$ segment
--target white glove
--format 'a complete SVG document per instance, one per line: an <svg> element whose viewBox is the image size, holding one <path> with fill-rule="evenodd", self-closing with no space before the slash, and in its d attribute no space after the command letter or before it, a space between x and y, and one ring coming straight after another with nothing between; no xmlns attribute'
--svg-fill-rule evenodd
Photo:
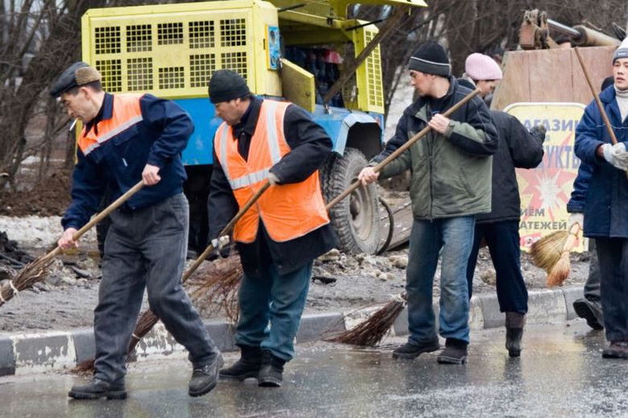
<svg viewBox="0 0 628 418"><path fill-rule="evenodd" d="M568 226L567 230L570 231L574 224L579 224L581 230L583 227L583 223L584 217L583 213L570 213L568 222Z"/></svg>
<svg viewBox="0 0 628 418"><path fill-rule="evenodd" d="M268 176L268 180L271 186L277 185L279 182L279 178L273 173L269 173Z"/></svg>
<svg viewBox="0 0 628 418"><path fill-rule="evenodd" d="M224 235L218 238L214 238L211 242L212 246L216 249L221 249L227 245L229 244L230 239L228 235Z"/></svg>
<svg viewBox="0 0 628 418"><path fill-rule="evenodd" d="M628 170L628 152L626 149L625 143L619 141L616 145L606 144L602 145L602 149L605 160L615 167L621 170Z"/></svg>

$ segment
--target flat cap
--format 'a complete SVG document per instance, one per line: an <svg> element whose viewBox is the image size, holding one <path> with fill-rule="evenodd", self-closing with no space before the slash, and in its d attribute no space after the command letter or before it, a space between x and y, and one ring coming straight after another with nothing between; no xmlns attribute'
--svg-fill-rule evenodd
<svg viewBox="0 0 628 418"><path fill-rule="evenodd" d="M66 69L55 82L50 90L50 94L55 98L60 96L64 93L76 87L88 84L92 82L101 80L101 74L94 68L83 62L76 62Z"/></svg>

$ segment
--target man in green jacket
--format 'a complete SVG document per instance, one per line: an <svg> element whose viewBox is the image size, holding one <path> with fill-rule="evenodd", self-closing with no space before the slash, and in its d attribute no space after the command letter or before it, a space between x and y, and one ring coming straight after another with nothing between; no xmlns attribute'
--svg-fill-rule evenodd
<svg viewBox="0 0 628 418"><path fill-rule="evenodd" d="M469 93L468 89L461 87L451 75L451 67L445 50L438 43L426 42L420 46L411 58L409 64L411 82L420 97L405 110L397 126L395 135L387 144L386 149L372 161L358 176L364 185L373 182L380 176L386 179L411 169L412 177L410 191L414 219L410 242L406 289L408 302L409 341L393 351L393 358L413 359L423 353L436 351L440 348L432 305L433 283L439 256L442 248L441 289L439 324L439 334L446 339L445 349L438 355L438 362L445 364L461 364L466 362L469 339L469 301L466 274L467 263L473 242L476 214L491 212L491 198L492 154L497 150L498 136L487 107L478 96L448 117L441 115ZM426 126L433 129L378 174L371 168Z"/></svg>

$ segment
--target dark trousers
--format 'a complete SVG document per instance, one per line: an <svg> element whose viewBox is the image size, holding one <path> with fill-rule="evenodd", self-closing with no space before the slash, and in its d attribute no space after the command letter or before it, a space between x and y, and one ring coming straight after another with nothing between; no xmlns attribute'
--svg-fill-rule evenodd
<svg viewBox="0 0 628 418"><path fill-rule="evenodd" d="M628 341L628 239L616 238L596 238L596 243L601 275L601 299L604 316L604 324L607 340L611 342Z"/></svg>
<svg viewBox="0 0 628 418"><path fill-rule="evenodd" d="M102 267L102 279L99 290L99 301L95 310L94 325L96 349L95 378L114 383L121 381L126 373L126 356L129 343L141 306L145 287L150 307L177 341L189 351L189 357L196 367L213 361L219 352L208 334L200 317L182 288L181 281L187 247L188 215L188 205L184 195L179 194L147 208L131 212L116 210L111 216L112 223L105 242L105 255Z"/></svg>
<svg viewBox="0 0 628 418"><path fill-rule="evenodd" d="M520 254L520 241L518 220L490 223L476 224L473 246L467 268L467 279L469 290L469 298L472 294L472 283L481 241L483 237L488 246L496 273L497 294L501 312L515 312L525 314L528 309L528 295L526 286L521 273Z"/></svg>
<svg viewBox="0 0 628 418"><path fill-rule="evenodd" d="M584 296L588 301L599 303L601 299L600 292L601 281L600 272L600 265L596 248L595 239L589 239L589 245L590 259L589 274L584 287Z"/></svg>

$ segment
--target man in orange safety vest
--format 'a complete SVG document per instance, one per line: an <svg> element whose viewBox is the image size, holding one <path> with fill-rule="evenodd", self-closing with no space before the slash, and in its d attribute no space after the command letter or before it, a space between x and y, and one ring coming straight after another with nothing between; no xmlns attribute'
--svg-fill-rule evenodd
<svg viewBox="0 0 628 418"><path fill-rule="evenodd" d="M322 128L313 121L305 111L294 104L259 98L252 95L244 79L233 70L218 70L209 82L209 97L216 109L216 115L224 121L217 130L214 142L214 161L208 206L210 230L209 238L216 242L219 232L245 203L268 181L272 185L234 226L233 238L240 254L244 274L239 293L240 316L234 339L241 350L241 358L231 367L221 370L220 378L242 381L249 377L256 377L260 386L277 387L281 385L284 364L294 356L294 341L306 300L314 259L336 246L337 239L330 224L321 192L318 169L332 150L332 141Z"/></svg>

